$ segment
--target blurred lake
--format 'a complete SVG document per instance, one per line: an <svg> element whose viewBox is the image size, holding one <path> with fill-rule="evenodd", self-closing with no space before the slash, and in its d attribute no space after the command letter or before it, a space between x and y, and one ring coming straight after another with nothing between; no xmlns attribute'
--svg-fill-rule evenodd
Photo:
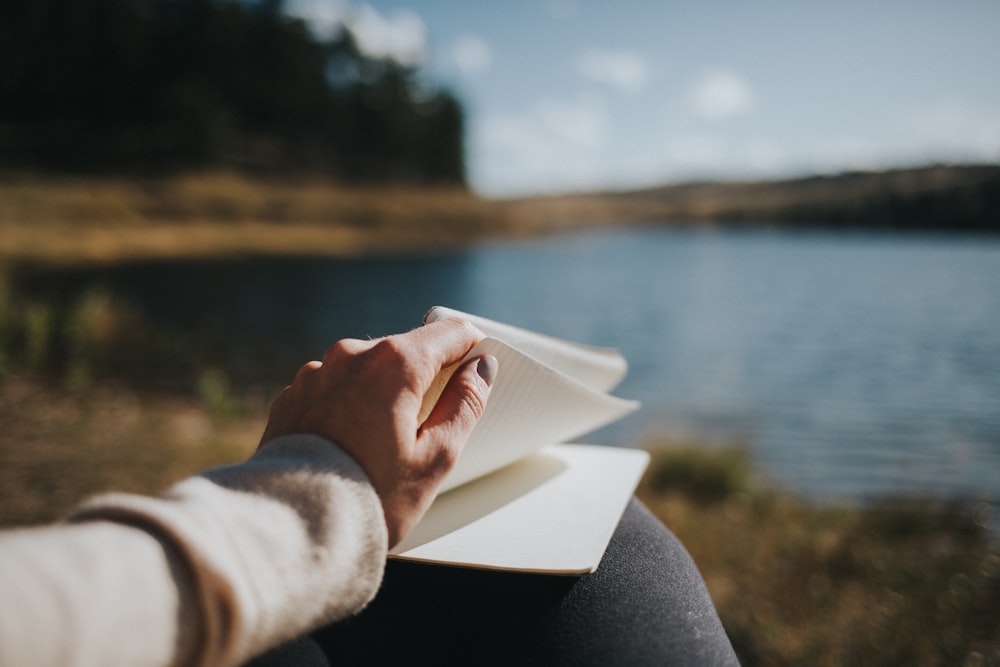
<svg viewBox="0 0 1000 667"><path fill-rule="evenodd" d="M319 356L337 338L378 336L415 327L429 305L442 304L583 342L620 348L630 362L630 374L616 393L643 401L640 413L583 440L630 446L659 435L746 442L764 471L784 486L813 497L862 497L900 492L969 496L995 501L1000 497L1000 238L798 232L672 229L650 227L588 232L527 243L499 243L439 256L345 260L272 260L142 265L100 271L100 278L116 292L141 304L147 315L169 326L194 326L208 319L227 345L222 363L236 382L287 381L302 362ZM96 276L75 274L82 285Z"/></svg>

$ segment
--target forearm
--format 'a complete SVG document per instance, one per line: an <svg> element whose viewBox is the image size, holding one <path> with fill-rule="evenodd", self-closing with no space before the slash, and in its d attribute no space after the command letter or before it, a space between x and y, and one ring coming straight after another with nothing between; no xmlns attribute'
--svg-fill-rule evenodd
<svg viewBox="0 0 1000 667"><path fill-rule="evenodd" d="M0 602L2 645L8 641L7 616L16 617L21 606L28 605L33 611L18 622L29 639L13 637L16 646L27 647L31 664L45 664L36 653L41 649L58 664L86 663L94 655L93 664L239 664L267 647L359 610L374 596L381 578L387 540L380 503L361 468L340 449L314 436L291 436L271 442L247 462L181 481L160 499L121 495L99 497L73 514L68 525L7 536L0 552L2 589L12 586L16 595ZM17 664L3 652L0 647L0 664Z"/></svg>
<svg viewBox="0 0 1000 667"><path fill-rule="evenodd" d="M94 666L116 664L141 665L183 663L186 651L194 651L197 637L189 634L194 625L179 622L194 606L194 588L186 569L168 555L170 547L145 531L108 521L83 525L62 525L8 532L0 536L0 665L65 665Z"/></svg>

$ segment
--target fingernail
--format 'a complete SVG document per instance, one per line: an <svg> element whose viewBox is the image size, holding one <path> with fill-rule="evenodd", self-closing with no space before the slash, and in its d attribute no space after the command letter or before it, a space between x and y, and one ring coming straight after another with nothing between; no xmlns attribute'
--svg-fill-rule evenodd
<svg viewBox="0 0 1000 667"><path fill-rule="evenodd" d="M498 362L496 358L490 354L479 359L477 365L477 371L481 378L486 382L487 386L492 386L498 371Z"/></svg>

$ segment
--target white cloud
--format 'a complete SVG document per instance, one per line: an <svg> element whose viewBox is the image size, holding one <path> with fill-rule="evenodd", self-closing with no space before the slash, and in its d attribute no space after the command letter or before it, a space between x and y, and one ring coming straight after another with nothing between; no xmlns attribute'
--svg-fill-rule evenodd
<svg viewBox="0 0 1000 667"><path fill-rule="evenodd" d="M316 36L322 39L331 39L339 33L345 23L349 13L349 7L346 0L287 0L284 12L290 16L302 19Z"/></svg>
<svg viewBox="0 0 1000 667"><path fill-rule="evenodd" d="M400 9L388 16L384 16L368 4L361 4L352 12L349 24L360 49L365 53L372 56L392 58L401 64L413 66L420 64L426 55L427 47L427 38L425 25L419 15L409 9Z"/></svg>
<svg viewBox="0 0 1000 667"><path fill-rule="evenodd" d="M582 97L574 101L543 99L525 114L497 114L487 117L482 124L481 138L487 145L521 154L558 153L566 149L591 149L599 147L605 143L608 126L606 108L600 100L592 97Z"/></svg>
<svg viewBox="0 0 1000 667"><path fill-rule="evenodd" d="M718 121L747 113L753 108L755 102L752 86L743 76L730 70L722 69L713 69L702 74L696 82L690 94L690 106L697 115L709 120Z"/></svg>
<svg viewBox="0 0 1000 667"><path fill-rule="evenodd" d="M493 60L490 45L482 38L476 35L469 34L457 38L451 47L451 57L457 69L466 76L470 76L482 73L488 70L492 65Z"/></svg>
<svg viewBox="0 0 1000 667"><path fill-rule="evenodd" d="M525 112L488 115L472 125L471 148L481 159L474 162L484 166L474 177L487 194L495 195L522 192L583 188L597 184L604 162L604 153L608 145L609 119L606 107L601 99L591 96L582 96L573 100L551 99L539 101Z"/></svg>
<svg viewBox="0 0 1000 667"><path fill-rule="evenodd" d="M599 99L591 97L582 97L572 102L549 100L542 102L537 108L537 118L544 132L570 146L586 148L595 148L604 144L608 128L608 120L606 108Z"/></svg>
<svg viewBox="0 0 1000 667"><path fill-rule="evenodd" d="M633 93L642 90L646 85L648 78L648 67L645 61L637 54L631 51L615 51L591 49L581 53L577 60L577 67L581 74L589 79L615 87L623 91Z"/></svg>
<svg viewBox="0 0 1000 667"><path fill-rule="evenodd" d="M322 39L332 39L346 25L355 36L359 49L366 55L379 58L390 58L403 65L416 66L423 62L427 51L427 33L425 25L420 16L411 10L401 8L386 17L366 2L354 6L346 0L288 0L284 11L289 15L304 20L316 36Z"/></svg>
<svg viewBox="0 0 1000 667"><path fill-rule="evenodd" d="M527 118L514 115L497 114L485 117L475 128L477 142L487 151L503 157L503 160L493 160L494 165L503 162L504 166L512 170L536 166L547 161L553 152L552 147L538 127Z"/></svg>

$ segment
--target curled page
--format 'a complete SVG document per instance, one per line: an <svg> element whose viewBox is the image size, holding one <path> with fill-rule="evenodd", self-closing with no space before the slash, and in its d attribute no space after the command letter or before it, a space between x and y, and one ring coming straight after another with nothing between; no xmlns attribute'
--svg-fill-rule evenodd
<svg viewBox="0 0 1000 667"><path fill-rule="evenodd" d="M483 355L494 355L499 361L499 372L484 414L473 431L455 467L440 489L444 492L516 461L550 444L564 442L599 428L637 409L638 402L610 396L602 389L613 377L624 373L625 360L615 351L578 345L448 309L438 308L429 313L434 318L453 316L469 319L486 333L507 335L513 340L501 340L492 336L483 340L472 349L463 361ZM426 418L457 365L443 371L425 398L420 420ZM542 362L538 356L527 353L521 345L541 354L551 363ZM600 375L597 385L583 382Z"/></svg>
<svg viewBox="0 0 1000 667"><path fill-rule="evenodd" d="M611 391L627 374L627 362L617 350L585 345L557 338L511 325L498 322L445 307L437 306L428 311L424 318L425 323L449 317L455 317L467 320L475 325L488 336L504 341L524 354L585 385L600 391Z"/></svg>

